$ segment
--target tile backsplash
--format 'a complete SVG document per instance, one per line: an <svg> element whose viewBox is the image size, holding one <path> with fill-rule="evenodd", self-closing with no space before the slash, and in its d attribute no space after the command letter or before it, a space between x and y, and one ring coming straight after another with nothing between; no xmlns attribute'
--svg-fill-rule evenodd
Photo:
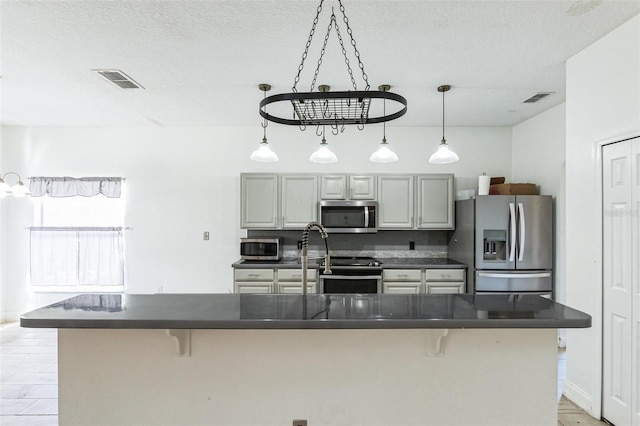
<svg viewBox="0 0 640 426"><path fill-rule="evenodd" d="M381 258L422 258L426 257L445 258L448 253L447 248L449 236L449 231L380 231L373 234L329 234L328 244L331 255L336 256L369 256ZM302 238L302 231L264 230L247 230L247 237L278 237L282 239L283 258L294 258L299 257L298 243ZM324 256L324 242L317 230L311 230L309 240L309 256ZM414 250L410 249L410 242L414 243Z"/></svg>

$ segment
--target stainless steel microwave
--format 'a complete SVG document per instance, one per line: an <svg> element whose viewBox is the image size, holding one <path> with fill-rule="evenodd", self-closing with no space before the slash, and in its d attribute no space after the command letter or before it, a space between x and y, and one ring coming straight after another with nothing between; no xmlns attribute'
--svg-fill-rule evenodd
<svg viewBox="0 0 640 426"><path fill-rule="evenodd" d="M377 232L377 221L378 203L375 201L348 201L335 200L331 201L319 201L319 222L329 233L373 233Z"/></svg>
<svg viewBox="0 0 640 426"><path fill-rule="evenodd" d="M248 260L280 260L281 256L281 243L280 238L241 238L240 249L241 259Z"/></svg>

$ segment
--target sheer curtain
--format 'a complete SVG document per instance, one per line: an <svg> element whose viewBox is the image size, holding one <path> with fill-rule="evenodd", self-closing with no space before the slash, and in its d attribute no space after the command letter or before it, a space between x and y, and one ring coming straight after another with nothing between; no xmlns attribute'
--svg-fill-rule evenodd
<svg viewBox="0 0 640 426"><path fill-rule="evenodd" d="M30 271L32 285L41 286L124 286L124 268L122 228L81 228L31 227L31 252Z"/></svg>

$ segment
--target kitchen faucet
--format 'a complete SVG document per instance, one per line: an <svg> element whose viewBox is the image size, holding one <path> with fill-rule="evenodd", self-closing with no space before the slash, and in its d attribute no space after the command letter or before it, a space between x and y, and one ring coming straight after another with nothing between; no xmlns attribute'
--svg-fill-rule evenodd
<svg viewBox="0 0 640 426"><path fill-rule="evenodd" d="M324 227L316 222L310 222L303 231L302 240L301 262L302 266L302 294L306 296L307 290L307 274L308 254L309 232L312 229L317 229L325 243L325 259L324 274L331 274L330 263L330 259L327 238L328 240L328 233Z"/></svg>

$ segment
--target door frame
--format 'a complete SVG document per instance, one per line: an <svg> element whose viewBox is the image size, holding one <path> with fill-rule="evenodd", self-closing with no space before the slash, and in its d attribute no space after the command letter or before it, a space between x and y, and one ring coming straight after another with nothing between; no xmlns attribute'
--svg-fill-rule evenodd
<svg viewBox="0 0 640 426"><path fill-rule="evenodd" d="M601 419L604 395L603 388L604 361L603 357L604 346L604 330L603 326L604 304L604 267L603 269L604 256L603 243L604 245L603 206L603 165L602 161L603 155L603 148L607 145L623 142L635 138L640 137L640 131L633 132L605 139L595 142L595 150L597 169L597 186L596 190L597 198L597 210L596 214L597 232L596 257L597 261L596 268L596 276L599 283L595 296L598 309L592 316L592 326L595 336L593 350L595 365L599 367L599 374L594 375L593 384L592 411L592 415L597 418Z"/></svg>

